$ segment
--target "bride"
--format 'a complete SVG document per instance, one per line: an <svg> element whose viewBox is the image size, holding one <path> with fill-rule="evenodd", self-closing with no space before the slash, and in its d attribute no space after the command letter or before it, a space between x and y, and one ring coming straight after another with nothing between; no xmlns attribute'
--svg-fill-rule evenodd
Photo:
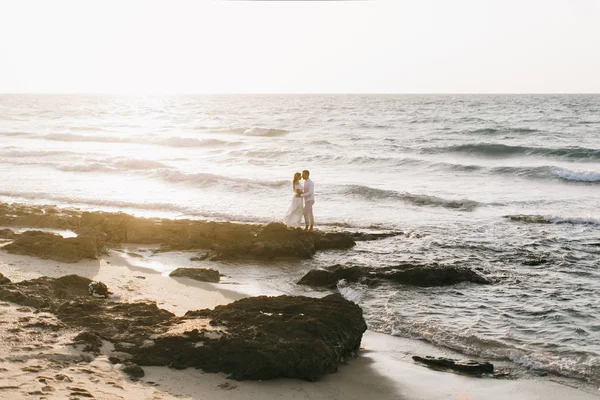
<svg viewBox="0 0 600 400"><path fill-rule="evenodd" d="M292 188L294 192L294 196L292 200L292 203L286 215L282 221L287 225L293 227L301 227L301 222L303 214L303 198L297 195L303 193L303 186L300 182L301 174L298 172L294 174L292 184Z"/></svg>

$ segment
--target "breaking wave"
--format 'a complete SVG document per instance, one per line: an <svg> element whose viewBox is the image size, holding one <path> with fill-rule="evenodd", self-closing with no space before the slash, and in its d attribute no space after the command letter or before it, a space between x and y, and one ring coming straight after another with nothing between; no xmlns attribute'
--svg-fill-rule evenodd
<svg viewBox="0 0 600 400"><path fill-rule="evenodd" d="M70 142L90 142L113 143L129 143L155 145L171 147L207 147L236 144L235 142L230 142L217 139L200 139L185 137L171 137L164 139L152 139L137 137L130 138L126 137L96 136L91 136L71 134L50 134L43 137L48 140Z"/></svg>
<svg viewBox="0 0 600 400"><path fill-rule="evenodd" d="M243 131L243 135L248 136L259 136L272 137L285 135L289 132L287 130L279 129L253 127Z"/></svg>
<svg viewBox="0 0 600 400"><path fill-rule="evenodd" d="M562 224L585 225L600 225L600 220L592 218L568 217L549 216L535 215L525 215L518 214L514 215L508 215L504 217L512 221L519 222L529 223L548 224Z"/></svg>
<svg viewBox="0 0 600 400"><path fill-rule="evenodd" d="M181 183L195 186L206 187L222 185L247 188L252 187L277 188L282 188L290 184L288 180L269 181L265 181L241 178L231 177L207 173L193 173L189 174L173 170L158 170L152 174L152 177L161 179L171 183Z"/></svg>
<svg viewBox="0 0 600 400"><path fill-rule="evenodd" d="M482 204L475 201L466 199L455 200L445 199L436 196L413 194L406 192L399 192L390 190L378 189L360 185L349 185L344 191L345 194L354 195L369 200L398 200L419 206L433 206L465 211L472 211Z"/></svg>
<svg viewBox="0 0 600 400"><path fill-rule="evenodd" d="M477 143L470 144L423 148L423 153L438 154L451 152L456 153L462 153L494 157L507 157L523 155L535 155L551 157L556 157L572 159L579 159L600 160L600 149L596 149L580 147L550 148L538 147L519 146L491 143Z"/></svg>

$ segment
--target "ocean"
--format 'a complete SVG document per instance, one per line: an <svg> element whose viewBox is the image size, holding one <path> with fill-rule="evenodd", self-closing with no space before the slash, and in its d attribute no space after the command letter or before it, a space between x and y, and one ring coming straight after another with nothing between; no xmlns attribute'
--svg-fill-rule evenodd
<svg viewBox="0 0 600 400"><path fill-rule="evenodd" d="M314 208L317 229L398 230L405 234L377 242L361 242L351 251L320 253L311 261L220 265L235 279L257 283L253 290L257 293L316 293L294 284L309 269L337 264L389 267L404 262L458 265L479 269L497 281L492 285L465 284L436 288L385 285L374 288L340 283L339 291L362 306L370 329L392 335L421 339L469 356L511 363L596 384L600 383L600 130L600 95L264 95L182 96L0 95L0 201L126 212L136 215L268 223L281 221L292 200L291 181L294 173L308 168L315 183L316 201Z"/></svg>

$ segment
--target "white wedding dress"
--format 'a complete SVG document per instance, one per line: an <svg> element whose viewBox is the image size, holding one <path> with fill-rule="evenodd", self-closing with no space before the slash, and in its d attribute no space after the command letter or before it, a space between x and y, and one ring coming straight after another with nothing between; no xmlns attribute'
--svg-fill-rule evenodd
<svg viewBox="0 0 600 400"><path fill-rule="evenodd" d="M286 225L293 227L301 227L303 212L304 205L303 204L303 198L296 196L296 192L294 192L294 196L292 200L292 203L288 211L283 220ZM303 190L304 186L301 184L296 184L295 190Z"/></svg>

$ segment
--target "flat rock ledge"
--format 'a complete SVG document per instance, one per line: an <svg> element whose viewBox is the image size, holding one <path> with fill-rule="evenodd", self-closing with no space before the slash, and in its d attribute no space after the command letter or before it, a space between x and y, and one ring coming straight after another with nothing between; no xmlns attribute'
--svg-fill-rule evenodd
<svg viewBox="0 0 600 400"><path fill-rule="evenodd" d="M351 249L356 244L356 240L376 240L397 235L402 232L375 233L331 232L316 231L309 233L299 229L289 228L283 224L273 223L267 225L189 220L174 220L155 218L138 218L124 213L84 212L77 210L60 210L53 206L41 207L0 203L0 226L9 226L47 228L73 231L77 234L77 238L68 238L43 232L17 234L9 229L0 231L0 238L15 240L5 247L6 251L66 262L74 262L87 258L95 259L105 251L105 246L117 246L124 243L161 245L159 251L184 250L207 250L207 259L216 260L256 259L265 260L280 258L308 259L318 251Z"/></svg>
<svg viewBox="0 0 600 400"><path fill-rule="evenodd" d="M335 289L339 281L344 280L349 283L362 283L371 286L376 286L385 282L389 282L424 287L444 286L467 282L482 284L488 284L492 283L489 279L475 271L468 268L435 264L420 265L416 264L403 264L397 266L376 268L368 267L335 265L324 269L317 269L309 271L306 275L301 278L298 284L331 289Z"/></svg>
<svg viewBox="0 0 600 400"><path fill-rule="evenodd" d="M184 277L199 281L217 283L220 281L220 274L218 270L211 268L177 268L168 275L174 277Z"/></svg>
<svg viewBox="0 0 600 400"><path fill-rule="evenodd" d="M4 237L13 239L13 241L2 248L6 251L13 254L26 255L68 263L74 263L84 259L97 259L103 251L104 247L104 234L97 232L87 232L77 237L65 238L59 235L51 233L36 230L26 231L20 234L15 233L8 229L4 229L0 234Z"/></svg>
<svg viewBox="0 0 600 400"><path fill-rule="evenodd" d="M122 357L111 357L112 362L129 362L142 366L169 366L177 369L195 367L208 372L223 372L238 380L251 379L259 380L283 377L315 381L325 374L335 372L340 364L356 355L366 326L360 307L336 293L320 299L300 296L252 297L210 310L189 311L184 317L178 317L168 311L158 308L155 303L126 303L90 296L87 289L92 280L75 275L56 278L43 277L16 283L0 284L0 300L14 303L53 313L65 325L65 329L80 329L89 333L77 338L89 344L91 351L100 351L96 337L114 343L114 350Z"/></svg>

